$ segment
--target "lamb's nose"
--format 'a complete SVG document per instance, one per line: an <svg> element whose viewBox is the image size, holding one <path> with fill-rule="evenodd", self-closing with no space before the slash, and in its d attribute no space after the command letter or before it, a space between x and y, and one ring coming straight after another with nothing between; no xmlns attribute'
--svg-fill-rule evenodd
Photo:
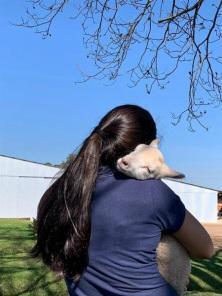
<svg viewBox="0 0 222 296"><path fill-rule="evenodd" d="M124 166L128 166L128 161L124 158L122 158L122 162Z"/></svg>

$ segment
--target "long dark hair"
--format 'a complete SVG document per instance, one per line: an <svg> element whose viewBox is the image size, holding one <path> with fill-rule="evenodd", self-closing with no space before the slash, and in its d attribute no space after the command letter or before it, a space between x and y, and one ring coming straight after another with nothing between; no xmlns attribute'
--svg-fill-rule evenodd
<svg viewBox="0 0 222 296"><path fill-rule="evenodd" d="M82 273L88 262L88 247L90 235L90 202L92 193L94 189L98 172L100 166L109 166L115 168L117 159L131 152L140 143L150 144L151 141L156 138L156 125L151 115L148 111L137 105L126 104L126 105L117 106L107 113L84 141L79 151L64 171L44 193L38 205L36 229L37 231L37 241L30 253L33 258L39 258L54 271L61 273L66 276L74 277Z"/></svg>

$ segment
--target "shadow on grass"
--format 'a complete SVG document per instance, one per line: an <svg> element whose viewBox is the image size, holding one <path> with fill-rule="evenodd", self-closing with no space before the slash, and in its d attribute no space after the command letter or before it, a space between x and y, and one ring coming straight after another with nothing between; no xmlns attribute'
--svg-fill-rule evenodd
<svg viewBox="0 0 222 296"><path fill-rule="evenodd" d="M35 236L31 222L15 221L13 223L5 222L6 223L0 221L0 296L18 296L22 295L27 296L63 296L67 295L67 290L64 281L58 278L51 272L40 262L29 257L28 252L33 245ZM190 282L188 287L188 291L210 292L218 293L218 295L222 295L222 281L221 277L222 273L222 249L219 249L211 259L207 260L192 260L192 273L190 277ZM191 295L200 295L199 293L195 294Z"/></svg>
<svg viewBox="0 0 222 296"><path fill-rule="evenodd" d="M67 294L65 283L63 279L59 278L40 262L40 261L30 258L28 252L34 244L34 239L35 235L33 231L33 228L30 222L18 221L14 222L14 225L9 223L4 223L0 221L0 296L9 296L30 295L53 296L58 295L62 296Z"/></svg>
<svg viewBox="0 0 222 296"><path fill-rule="evenodd" d="M222 249L218 249L215 253L213 257L211 259L193 260L192 261L192 269L190 277L190 281L188 287L188 291L212 292L221 294L222 296L222 276L221 278L222 272Z"/></svg>

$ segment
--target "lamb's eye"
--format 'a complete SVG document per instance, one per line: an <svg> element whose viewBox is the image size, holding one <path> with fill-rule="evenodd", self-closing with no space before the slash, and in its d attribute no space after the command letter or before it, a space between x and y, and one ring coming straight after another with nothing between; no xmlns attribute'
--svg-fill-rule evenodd
<svg viewBox="0 0 222 296"><path fill-rule="evenodd" d="M150 174L154 171L147 166L142 167L145 168L146 168L147 172Z"/></svg>
<svg viewBox="0 0 222 296"><path fill-rule="evenodd" d="M147 166L143 166L142 168L147 170L148 173L151 174L154 172L154 169L152 169Z"/></svg>
<svg viewBox="0 0 222 296"><path fill-rule="evenodd" d="M155 171L155 169L150 167L147 167L147 170L149 174L153 174Z"/></svg>

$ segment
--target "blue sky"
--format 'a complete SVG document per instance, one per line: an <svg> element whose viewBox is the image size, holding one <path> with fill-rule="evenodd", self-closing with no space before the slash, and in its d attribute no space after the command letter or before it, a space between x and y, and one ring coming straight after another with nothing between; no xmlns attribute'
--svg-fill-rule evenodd
<svg viewBox="0 0 222 296"><path fill-rule="evenodd" d="M184 108L187 82L186 76L182 69L172 78L166 90L154 89L151 95L147 95L142 84L134 88L129 88L127 78L123 75L117 82L110 86L106 86L104 81L92 80L82 84L74 84L81 77L78 69L88 70L92 68L92 63L86 57L86 52L82 45L82 33L79 21L70 20L71 12L67 9L64 14L59 17L54 25L51 38L44 40L32 30L12 26L9 22L18 22L25 11L25 1L17 0L12 1L0 0L0 34L1 38L0 55L0 154L41 162L59 163L63 160L80 145L84 139L97 124L101 117L113 107L127 103L140 105L151 112L157 124L158 134L161 138L161 148L168 164L186 174L186 180L193 183L222 190L222 139L221 135L222 117L221 107L209 109L207 115L202 121L210 127L208 132L195 124L196 132L192 133L187 130L187 125L185 120L175 127L171 123L172 119L171 112L177 113Z"/></svg>

